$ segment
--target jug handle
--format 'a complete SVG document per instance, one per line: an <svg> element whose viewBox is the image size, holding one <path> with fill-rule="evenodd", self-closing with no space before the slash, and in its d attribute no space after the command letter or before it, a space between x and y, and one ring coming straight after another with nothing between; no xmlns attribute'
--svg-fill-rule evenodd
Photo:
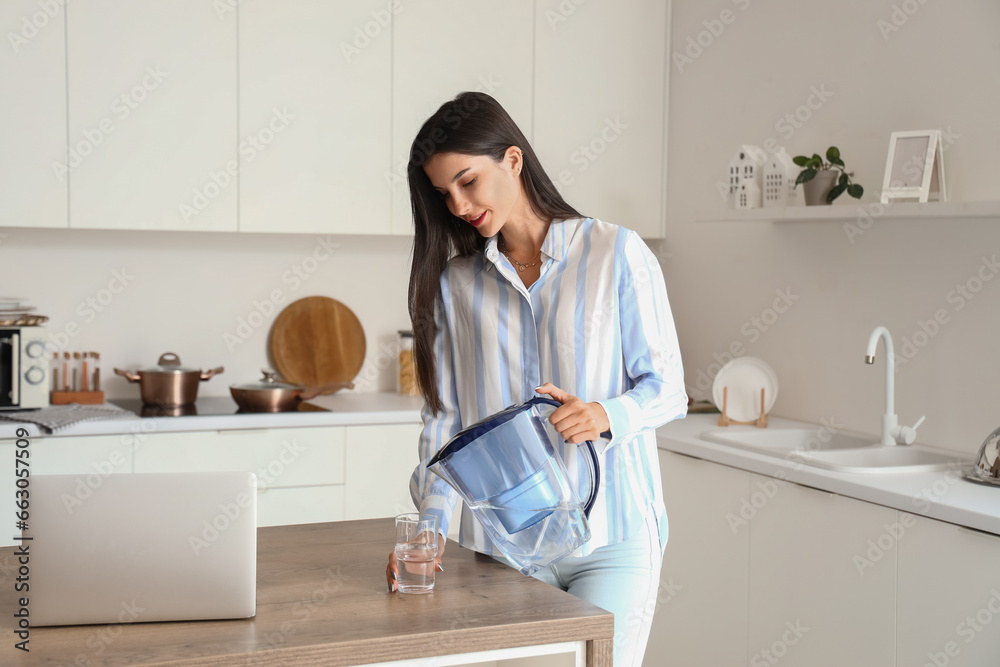
<svg viewBox="0 0 1000 667"><path fill-rule="evenodd" d="M600 486L600 471L599 460L594 446L592 441L589 440L577 446L582 446L586 445L586 450L589 456L593 482L590 496L584 506L584 514L589 519L590 512L596 502ZM529 401L532 406L537 405L548 405L556 407L560 407L562 404L553 399L545 397L534 397Z"/></svg>

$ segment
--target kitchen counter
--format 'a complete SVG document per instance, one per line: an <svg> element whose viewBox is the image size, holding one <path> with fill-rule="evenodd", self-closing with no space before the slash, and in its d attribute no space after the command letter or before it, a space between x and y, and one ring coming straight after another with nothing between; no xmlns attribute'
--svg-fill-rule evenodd
<svg viewBox="0 0 1000 667"><path fill-rule="evenodd" d="M390 392L355 392L343 391L327 396L320 396L308 402L304 409L296 412L268 413L236 413L233 403L233 414L220 414L140 418L136 416L83 422L59 431L51 436L114 435L154 431L160 433L194 431L329 426L365 424L419 423L424 399ZM30 436L50 435L34 424L0 421L0 439L13 439L18 428L26 428ZM314 405L318 410L308 409Z"/></svg>
<svg viewBox="0 0 1000 667"><path fill-rule="evenodd" d="M718 427L718 415L696 414L667 424L657 430L657 439L659 448L872 503L990 533L1000 535L1000 489L969 481L961 477L961 469L922 473L846 473L820 468L785 458L780 454L771 455L702 440L698 434ZM769 429L796 428L810 428L820 432L822 426L779 418L769 417ZM729 426L734 430L756 430L754 426Z"/></svg>
<svg viewBox="0 0 1000 667"><path fill-rule="evenodd" d="M30 654L14 649L14 633L8 632L0 649L0 665L50 666L74 664L96 666L144 665L202 667L239 664L344 666L472 653L485 660L481 652L530 647L521 653L530 655L586 641L589 666L600 667L612 665L613 614L450 542L444 559L447 572L438 575L434 592L422 595L387 593L384 571L393 540L393 519L370 520L273 527L258 529L257 588L257 615L252 619L39 628L30 630ZM0 584L8 592L0 598L0 615L10 620L14 611L13 577L17 575L13 547L0 549Z"/></svg>

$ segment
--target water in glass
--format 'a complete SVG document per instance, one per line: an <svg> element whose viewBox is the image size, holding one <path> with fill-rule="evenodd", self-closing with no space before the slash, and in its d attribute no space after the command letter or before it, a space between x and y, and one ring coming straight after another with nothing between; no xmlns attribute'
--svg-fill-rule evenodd
<svg viewBox="0 0 1000 667"><path fill-rule="evenodd" d="M437 545L430 546L425 541L396 544L395 551L398 561L399 578L398 583L398 592L403 593L423 593L431 591L434 587L435 575L435 558L437 554Z"/></svg>

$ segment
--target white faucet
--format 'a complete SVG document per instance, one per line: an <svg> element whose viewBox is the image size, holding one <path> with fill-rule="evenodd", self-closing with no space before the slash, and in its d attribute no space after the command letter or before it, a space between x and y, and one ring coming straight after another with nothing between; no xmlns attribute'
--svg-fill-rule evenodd
<svg viewBox="0 0 1000 667"><path fill-rule="evenodd" d="M899 444L912 444L916 437L916 430L924 420L923 415L913 427L899 426L897 416L894 411L894 350L890 332L883 326L878 326L873 330L868 343L865 360L866 364L873 364L877 345L879 338L883 339L886 356L886 381L885 386L886 406L885 413L882 418L881 445L888 446Z"/></svg>

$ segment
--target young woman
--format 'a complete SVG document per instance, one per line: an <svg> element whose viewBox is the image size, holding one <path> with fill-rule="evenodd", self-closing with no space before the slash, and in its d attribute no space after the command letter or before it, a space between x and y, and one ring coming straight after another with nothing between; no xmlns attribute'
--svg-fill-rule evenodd
<svg viewBox="0 0 1000 667"><path fill-rule="evenodd" d="M668 533L653 429L687 413L680 354L661 270L655 257L635 232L578 213L557 192L521 131L494 98L480 93L463 93L444 105L424 123L412 145L408 173L415 232L409 294L419 384L425 401L417 467L411 481L411 495L420 511L438 515L440 554L459 495L424 466L460 429L541 392L562 403L549 418L566 443L593 441L599 452L602 484L590 516L591 540L576 552L532 575L615 613L614 664L618 667L640 666L655 609L661 563ZM467 507L463 507L459 544L504 561ZM389 590L394 590L398 564L392 554L386 571Z"/></svg>

